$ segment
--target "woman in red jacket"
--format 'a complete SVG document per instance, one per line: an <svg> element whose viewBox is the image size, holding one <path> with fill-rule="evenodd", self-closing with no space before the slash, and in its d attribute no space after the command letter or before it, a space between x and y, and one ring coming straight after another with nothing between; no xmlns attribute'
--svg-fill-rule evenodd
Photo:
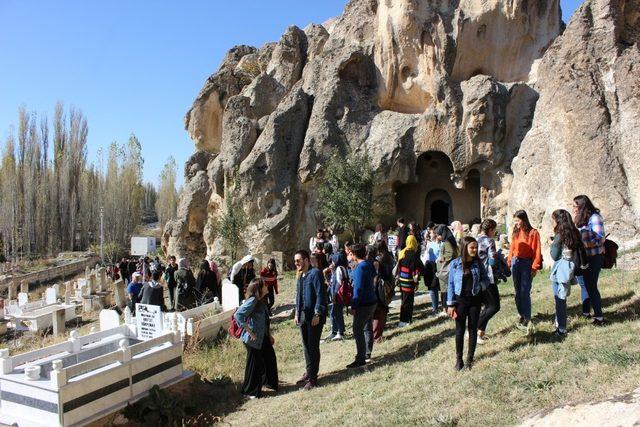
<svg viewBox="0 0 640 427"><path fill-rule="evenodd" d="M268 262L266 267L260 271L260 276L264 282L267 286L268 292L267 297L269 314L272 315L271 310L275 302L275 294L279 294L278 283L277 278L278 274L276 266L276 262L274 258L270 258Z"/></svg>
<svg viewBox="0 0 640 427"><path fill-rule="evenodd" d="M536 274L542 267L542 261L540 237L538 231L531 226L527 213L523 209L514 213L514 224L507 262L511 269L515 291L515 300L518 312L520 316L518 323L519 328L526 329L528 335L534 332L533 324L531 322L531 293L532 281Z"/></svg>

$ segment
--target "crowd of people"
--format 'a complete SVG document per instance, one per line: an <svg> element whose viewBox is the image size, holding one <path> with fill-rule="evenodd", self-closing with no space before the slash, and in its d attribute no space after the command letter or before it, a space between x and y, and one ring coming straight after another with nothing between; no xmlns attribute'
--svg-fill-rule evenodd
<svg viewBox="0 0 640 427"><path fill-rule="evenodd" d="M301 249L295 253L296 285L295 323L300 329L307 369L297 384L307 391L317 386L323 328L328 319L332 329L323 342L342 340L345 336L344 314L352 315L352 335L356 346L354 360L345 367L351 369L366 365L372 359L374 344L382 340L391 301L397 288L401 295L399 329L413 322L415 292L423 283L431 298L430 315L451 318L455 323L455 370L472 369L476 347L490 339L489 322L501 310L498 282L512 275L517 313L516 326L527 334L536 334L532 313L531 291L533 279L543 267L541 234L533 228L526 212L521 210L514 213L508 252L504 255L502 245L496 245L498 225L493 219L485 219L469 233L458 220L450 225L429 223L423 231L414 221L406 225L403 217L397 220L396 236L391 240L380 223L367 244L348 242L339 247L335 234L321 228L310 240L309 250ZM549 278L556 309L554 333L560 340L567 335L567 298L574 282L582 287L583 315L590 318L593 309L592 323L597 326L604 323L598 280L604 261L606 235L602 215L587 196L581 195L574 198L571 212L560 208L551 215L553 234L548 239L553 264ZM263 384L276 391L278 387L277 363L269 317L273 303L271 276L253 274L253 259L249 256L235 264L231 277L245 298L233 319L243 331L241 337L247 349L247 360L242 393L248 398L260 397ZM466 359L464 355L465 335L468 335Z"/></svg>

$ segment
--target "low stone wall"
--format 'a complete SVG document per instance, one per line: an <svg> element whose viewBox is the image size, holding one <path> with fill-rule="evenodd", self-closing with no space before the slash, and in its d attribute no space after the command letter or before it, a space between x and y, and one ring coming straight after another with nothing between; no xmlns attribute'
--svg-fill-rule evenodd
<svg viewBox="0 0 640 427"><path fill-rule="evenodd" d="M95 256L91 256L91 257L59 266L40 271L17 276L10 277L0 281L0 291L4 291L13 281L17 287L23 281L29 284L38 284L62 277L66 278L73 275L83 272L87 266L92 267L99 261L99 257Z"/></svg>

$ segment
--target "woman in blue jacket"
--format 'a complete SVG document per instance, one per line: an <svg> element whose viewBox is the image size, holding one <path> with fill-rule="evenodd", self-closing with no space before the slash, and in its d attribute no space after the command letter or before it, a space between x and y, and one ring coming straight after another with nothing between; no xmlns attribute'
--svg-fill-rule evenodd
<svg viewBox="0 0 640 427"><path fill-rule="evenodd" d="M252 280L247 288L244 302L234 314L236 322L243 330L241 338L247 350L247 356L244 381L241 391L244 396L251 399L261 396L263 384L274 391L278 391L278 376L276 355L273 348L274 340L271 334L268 304L263 300L268 293L268 288L262 279L257 278Z"/></svg>
<svg viewBox="0 0 640 427"><path fill-rule="evenodd" d="M464 337L467 321L469 329L469 339L466 365L467 369L471 369L473 362L477 340L478 326L481 308L481 290L487 286L489 280L484 266L478 255L478 243L473 237L463 237L460 257L451 261L448 280L447 303L447 313L456 320L456 351L457 361L455 367L457 371L464 368L463 357Z"/></svg>

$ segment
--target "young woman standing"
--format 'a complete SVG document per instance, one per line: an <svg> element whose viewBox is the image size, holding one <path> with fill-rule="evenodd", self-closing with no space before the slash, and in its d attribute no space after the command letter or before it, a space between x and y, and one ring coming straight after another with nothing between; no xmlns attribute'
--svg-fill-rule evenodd
<svg viewBox="0 0 640 427"><path fill-rule="evenodd" d="M600 293L598 289L598 281L603 262L603 256L605 251L604 246L606 238L603 218L600 214L600 212L586 195L579 195L573 199L573 209L574 221L580 232L582 241L586 250L588 267L584 272L583 277L584 285L588 294L589 300L594 312L594 317L593 324L598 326L603 324L602 302Z"/></svg>
<svg viewBox="0 0 640 427"><path fill-rule="evenodd" d="M267 263L267 266L263 268L260 272L260 277L266 285L268 290L267 301L268 307L270 314L275 302L275 295L279 293L277 276L278 278L278 272L276 266L276 262L274 258L270 258Z"/></svg>
<svg viewBox="0 0 640 427"><path fill-rule="evenodd" d="M527 213L523 210L515 211L514 218L514 224L507 262L511 269L514 285L516 306L520 317L517 326L522 329L526 330L528 335L534 333L534 327L531 321L532 308L531 303L531 290L533 278L542 267L542 261L540 237L538 231L531 226Z"/></svg>
<svg viewBox="0 0 640 427"><path fill-rule="evenodd" d="M420 275L423 270L418 251L419 245L415 236L409 235L406 240L406 247L399 252L396 274L401 292L401 301L400 320L397 327L405 327L411 323L413 313L415 292L419 283Z"/></svg>
<svg viewBox="0 0 640 427"><path fill-rule="evenodd" d="M247 356L244 381L241 391L244 396L251 399L261 396L263 383L276 392L278 388L278 382L277 359L273 348L274 340L271 334L268 308L264 301L268 291L267 287L262 279L253 279L247 288L244 302L238 309L234 315L237 323L243 330L241 337L247 351Z"/></svg>
<svg viewBox="0 0 640 427"><path fill-rule="evenodd" d="M567 305L566 300L570 293L570 287L575 280L574 274L575 270L575 252L579 250L582 245L581 237L568 211L564 210L557 210L552 213L553 229L555 235L551 241L551 257L554 261L551 273L552 288L554 295L556 314L556 326L555 335L559 337L564 337L567 333Z"/></svg>
<svg viewBox="0 0 640 427"><path fill-rule="evenodd" d="M463 361L464 334L468 324L469 339L466 366L468 370L472 368L477 340L477 336L481 305L481 292L488 282L488 278L483 264L478 255L478 242L472 237L468 236L462 238L461 256L451 262L448 280L448 288L447 313L456 320L456 370L461 370L465 365Z"/></svg>
<svg viewBox="0 0 640 427"><path fill-rule="evenodd" d="M445 287L445 290L441 294L442 309L446 311L447 292L446 285L448 282L448 275L450 264L454 259L458 257L458 246L457 241L448 226L444 225L438 225L435 230L436 238L440 245L439 253L436 263L436 276Z"/></svg>
<svg viewBox="0 0 640 427"><path fill-rule="evenodd" d="M500 309L500 298L496 280L493 274L493 268L496 264L496 247L494 238L496 234L497 224L493 219L485 219L480 226L480 232L477 239L478 243L478 255L486 270L488 279L488 283L482 294L482 298L484 306L481 313L478 328L478 343L483 344L487 338L485 333L488 322Z"/></svg>

